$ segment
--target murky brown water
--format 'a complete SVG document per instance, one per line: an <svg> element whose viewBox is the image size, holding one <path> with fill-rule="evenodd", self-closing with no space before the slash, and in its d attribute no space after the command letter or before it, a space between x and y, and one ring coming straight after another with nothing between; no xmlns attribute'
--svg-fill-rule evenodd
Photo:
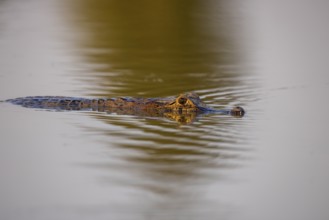
<svg viewBox="0 0 329 220"><path fill-rule="evenodd" d="M328 219L329 194L327 188L329 182L328 165L328 109L329 79L327 11L329 6L326 2L297 2L290 0L283 5L276 1L266 3L255 0L247 2L233 1L105 1L5 0L0 2L0 100L29 95L60 95L90 97L140 96L150 97L169 96L188 91L196 91L206 103L215 108L223 108L242 105L248 113L242 118L219 115L207 115L200 117L193 123L184 125L168 119L92 112L53 112L23 108L0 102L0 219L236 219Z"/></svg>

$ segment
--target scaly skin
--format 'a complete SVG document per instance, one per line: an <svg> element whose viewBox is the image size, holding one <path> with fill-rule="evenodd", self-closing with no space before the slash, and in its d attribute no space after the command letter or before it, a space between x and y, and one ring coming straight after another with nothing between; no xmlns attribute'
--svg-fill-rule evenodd
<svg viewBox="0 0 329 220"><path fill-rule="evenodd" d="M30 108L36 108L54 110L89 110L110 112L121 114L152 116L163 116L171 118L177 121L182 120L182 115L188 122L190 117L192 121L198 113L213 113L226 114L241 117L245 114L244 110L240 107L235 107L230 110L216 110L209 107L204 103L201 100L197 94L193 93L185 93L176 97L154 98L131 98L127 97L117 98L92 99L71 97L53 96L37 96L18 98L6 100L8 102Z"/></svg>

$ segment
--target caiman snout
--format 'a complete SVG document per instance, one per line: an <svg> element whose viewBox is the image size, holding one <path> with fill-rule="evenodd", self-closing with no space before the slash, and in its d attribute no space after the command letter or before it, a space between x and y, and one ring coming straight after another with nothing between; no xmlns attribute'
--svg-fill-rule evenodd
<svg viewBox="0 0 329 220"><path fill-rule="evenodd" d="M232 108L230 112L231 115L234 116L240 117L244 116L245 112L243 108L238 106L233 108Z"/></svg>

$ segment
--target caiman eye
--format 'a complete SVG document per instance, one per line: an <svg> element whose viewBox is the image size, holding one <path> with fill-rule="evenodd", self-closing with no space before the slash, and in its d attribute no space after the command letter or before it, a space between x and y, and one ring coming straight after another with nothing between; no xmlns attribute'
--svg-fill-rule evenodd
<svg viewBox="0 0 329 220"><path fill-rule="evenodd" d="M178 103L182 105L186 104L187 100L187 98L182 97L178 99Z"/></svg>

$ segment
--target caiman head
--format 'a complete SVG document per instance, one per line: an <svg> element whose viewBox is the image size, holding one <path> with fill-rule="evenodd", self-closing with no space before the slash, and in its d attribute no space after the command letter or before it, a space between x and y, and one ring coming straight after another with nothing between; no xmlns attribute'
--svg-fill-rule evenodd
<svg viewBox="0 0 329 220"><path fill-rule="evenodd" d="M205 112L212 113L216 113L230 115L236 117L243 117L245 113L244 109L243 108L238 106L234 107L230 110L219 110L213 109L206 105L200 98L196 93L191 92L189 93L184 93L179 95L178 97L174 98L168 102L165 106L165 108L166 112L170 112L170 115L178 117L183 117L181 116L195 118L197 113L207 113Z"/></svg>

